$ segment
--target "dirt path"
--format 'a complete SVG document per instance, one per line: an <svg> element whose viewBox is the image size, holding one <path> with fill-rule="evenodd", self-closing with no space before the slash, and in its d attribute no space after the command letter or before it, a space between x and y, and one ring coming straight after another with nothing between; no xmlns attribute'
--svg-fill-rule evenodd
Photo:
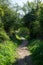
<svg viewBox="0 0 43 65"><path fill-rule="evenodd" d="M23 40L22 44L18 47L17 52L19 56L18 58L18 62L17 65L33 65L32 62L31 58L31 54L29 50L28 52L28 48L26 47L28 43L28 41L27 40Z"/></svg>

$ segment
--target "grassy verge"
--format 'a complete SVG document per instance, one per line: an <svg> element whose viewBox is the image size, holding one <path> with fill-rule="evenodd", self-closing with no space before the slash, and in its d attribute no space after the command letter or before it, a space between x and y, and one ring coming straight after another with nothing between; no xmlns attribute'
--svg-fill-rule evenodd
<svg viewBox="0 0 43 65"><path fill-rule="evenodd" d="M43 40L37 40L39 39L35 40L31 40L29 43L28 47L32 53L32 58L34 65L43 65Z"/></svg>
<svg viewBox="0 0 43 65"><path fill-rule="evenodd" d="M17 46L16 42L13 42L9 37L4 30L1 30L0 33L0 65L11 65L16 62L17 54L16 50Z"/></svg>

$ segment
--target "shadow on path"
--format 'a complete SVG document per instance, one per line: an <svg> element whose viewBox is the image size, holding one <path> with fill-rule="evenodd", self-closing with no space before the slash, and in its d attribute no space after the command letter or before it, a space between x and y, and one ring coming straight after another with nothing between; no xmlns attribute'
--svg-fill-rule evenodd
<svg viewBox="0 0 43 65"><path fill-rule="evenodd" d="M34 65L32 64L31 55L30 55L28 56L27 56L22 59L17 59L17 61L12 65Z"/></svg>

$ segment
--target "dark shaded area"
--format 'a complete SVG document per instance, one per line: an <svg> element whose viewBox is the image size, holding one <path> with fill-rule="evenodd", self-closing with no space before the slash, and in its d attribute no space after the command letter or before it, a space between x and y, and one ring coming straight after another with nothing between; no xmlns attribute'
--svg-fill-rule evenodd
<svg viewBox="0 0 43 65"><path fill-rule="evenodd" d="M5 39L4 40L3 36L0 35L0 43L2 43Z"/></svg>
<svg viewBox="0 0 43 65"><path fill-rule="evenodd" d="M32 9L32 11L27 14L23 17L24 25L25 26L29 28L33 28L31 26L34 20L35 22L36 18L36 17L34 9Z"/></svg>
<svg viewBox="0 0 43 65"><path fill-rule="evenodd" d="M41 34L40 35L43 40L43 7L41 7L40 14L40 19L39 20L41 29L40 32Z"/></svg>
<svg viewBox="0 0 43 65"><path fill-rule="evenodd" d="M32 52L32 58L34 65L37 65L35 64L39 65L43 65L43 40L41 39L34 39L29 42L29 46L31 47L30 51Z"/></svg>
<svg viewBox="0 0 43 65"><path fill-rule="evenodd" d="M17 59L17 61L11 65L33 65L32 60L32 59L31 55L27 56L25 58L21 59Z"/></svg>
<svg viewBox="0 0 43 65"><path fill-rule="evenodd" d="M15 33L11 33L13 34L8 34L11 41L13 41L13 42L18 44L16 45L20 45L22 41L22 40L17 39Z"/></svg>

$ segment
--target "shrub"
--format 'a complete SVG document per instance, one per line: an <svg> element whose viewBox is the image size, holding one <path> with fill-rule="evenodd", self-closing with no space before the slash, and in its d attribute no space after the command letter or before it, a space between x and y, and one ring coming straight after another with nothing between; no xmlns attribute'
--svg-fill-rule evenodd
<svg viewBox="0 0 43 65"><path fill-rule="evenodd" d="M29 48L32 53L32 57L34 64L34 65L38 64L36 65L43 65L43 40L32 40L30 43L29 47L28 45Z"/></svg>
<svg viewBox="0 0 43 65"><path fill-rule="evenodd" d="M6 40L10 40L9 36L7 34L3 28L0 28L0 43L5 41Z"/></svg>
<svg viewBox="0 0 43 65"><path fill-rule="evenodd" d="M29 29L25 27L22 27L18 29L18 33L15 34L19 35L17 36L21 38L22 37L26 38L26 39L31 36L29 36L30 32Z"/></svg>
<svg viewBox="0 0 43 65"><path fill-rule="evenodd" d="M2 44L1 42L0 45L0 65L11 65L12 63L16 61L16 56L17 58L16 54L16 52L15 48L16 50L16 45L12 44L14 43L10 41L6 41L6 42Z"/></svg>

